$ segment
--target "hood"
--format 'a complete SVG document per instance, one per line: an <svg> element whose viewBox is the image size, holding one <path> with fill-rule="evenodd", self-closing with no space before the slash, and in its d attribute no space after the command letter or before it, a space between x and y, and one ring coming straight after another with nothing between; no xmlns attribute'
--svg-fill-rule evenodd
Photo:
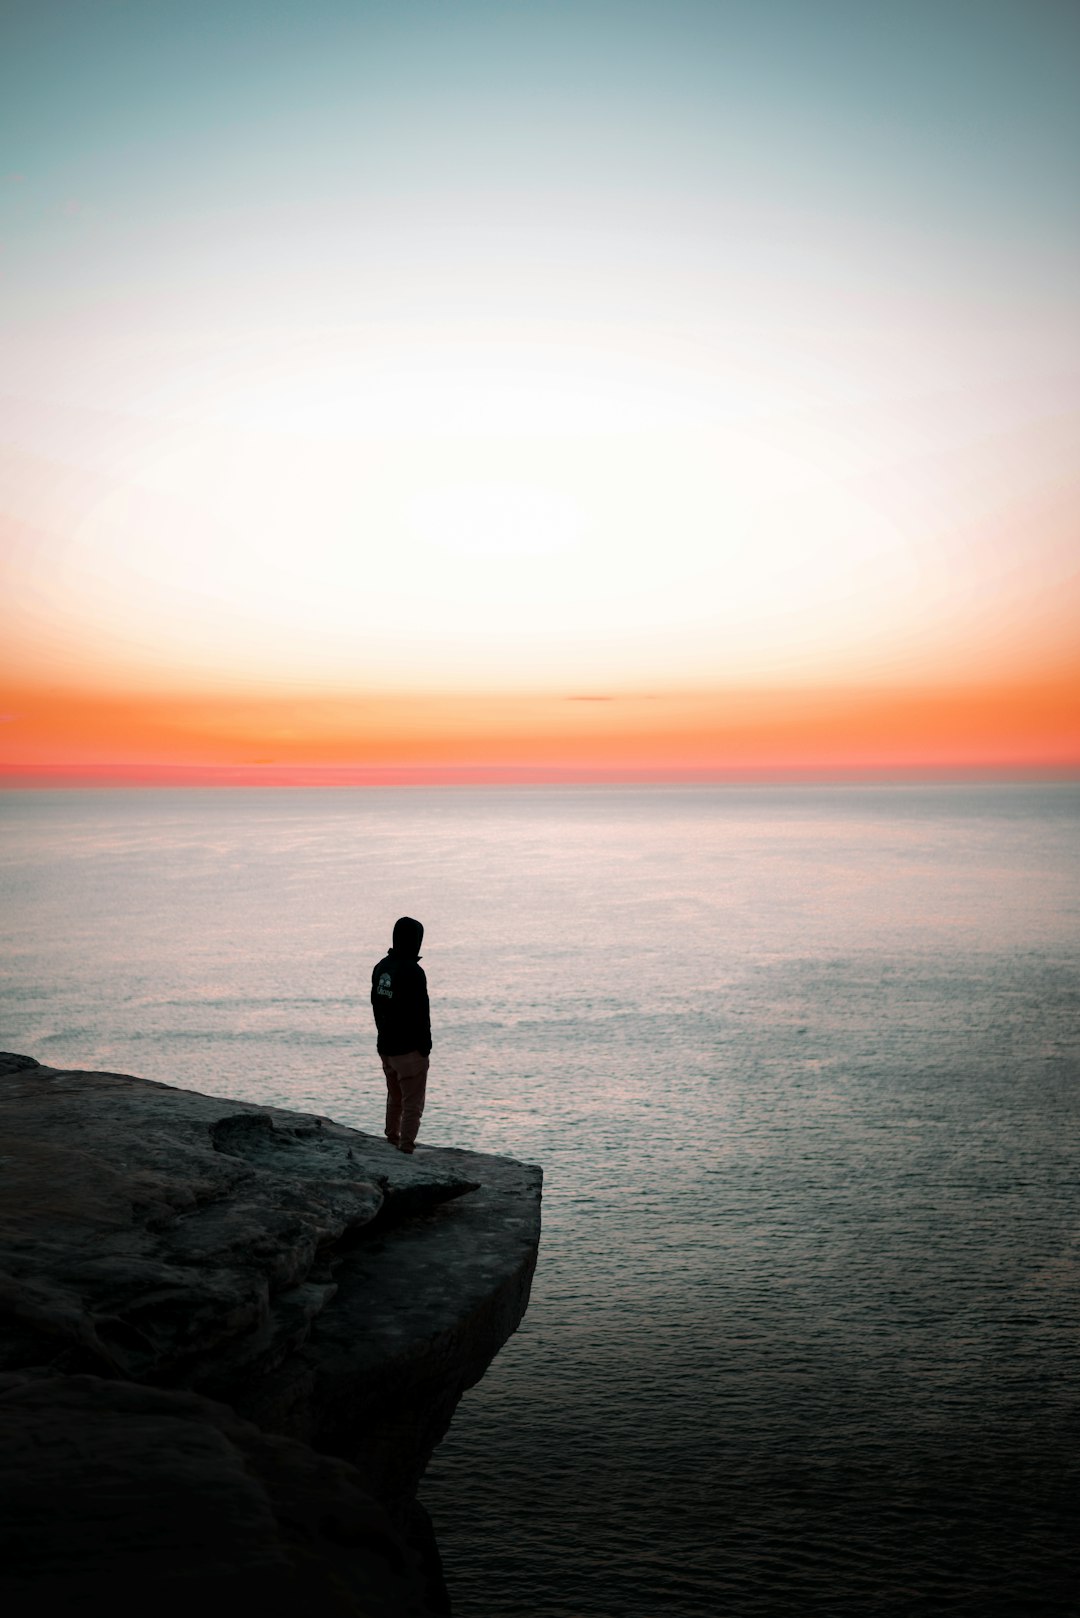
<svg viewBox="0 0 1080 1618"><path fill-rule="evenodd" d="M395 953L406 958L418 958L424 933L423 925L412 917L404 916L396 921L393 931L393 948Z"/></svg>

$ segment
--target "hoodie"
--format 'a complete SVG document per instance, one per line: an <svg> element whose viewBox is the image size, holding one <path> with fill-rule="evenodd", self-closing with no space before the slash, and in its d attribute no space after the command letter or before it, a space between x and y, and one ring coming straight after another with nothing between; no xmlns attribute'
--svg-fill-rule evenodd
<svg viewBox="0 0 1080 1618"><path fill-rule="evenodd" d="M373 969L371 979L371 1002L377 1030L377 1051L382 1056L401 1055L415 1050L426 1056L431 1049L430 1011L425 971L419 966L419 953L424 931L422 924L410 917L402 917L394 925L392 947Z"/></svg>

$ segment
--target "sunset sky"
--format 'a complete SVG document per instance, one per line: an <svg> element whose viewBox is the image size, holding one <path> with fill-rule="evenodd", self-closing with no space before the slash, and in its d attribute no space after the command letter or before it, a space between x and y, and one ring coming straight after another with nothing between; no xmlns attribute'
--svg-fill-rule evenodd
<svg viewBox="0 0 1080 1618"><path fill-rule="evenodd" d="M0 43L0 528L4 617L0 774L22 780L692 779L775 773L1080 771L1080 8L1054 0L307 0L307 4L206 0L41 0L6 10Z"/></svg>

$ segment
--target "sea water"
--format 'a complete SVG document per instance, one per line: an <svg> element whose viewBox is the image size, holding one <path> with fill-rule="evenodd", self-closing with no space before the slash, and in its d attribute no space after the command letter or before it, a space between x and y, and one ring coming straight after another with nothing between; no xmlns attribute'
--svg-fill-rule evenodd
<svg viewBox="0 0 1080 1618"><path fill-rule="evenodd" d="M383 1099L367 1000L369 974L401 912L424 921L435 1044L422 1140L520 1156L545 1167L544 1239L526 1321L461 1407L424 1483L458 1618L761 1618L790 1613L1028 1618L1079 1611L1080 1383L1080 789L1013 787L124 791L8 794L2 801L3 1045L50 1064L112 1069L246 1100L315 1111L378 1132Z"/></svg>

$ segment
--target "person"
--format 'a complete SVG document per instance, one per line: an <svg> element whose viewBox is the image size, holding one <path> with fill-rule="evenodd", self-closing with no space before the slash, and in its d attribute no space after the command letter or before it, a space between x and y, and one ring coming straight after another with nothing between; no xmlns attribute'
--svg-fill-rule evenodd
<svg viewBox="0 0 1080 1618"><path fill-rule="evenodd" d="M371 1001L377 1032L377 1048L387 1085L385 1138L405 1153L413 1152L424 1106L431 1045L430 1014L426 975L418 960L424 932L422 923L406 915L398 919L393 927L392 947L372 970Z"/></svg>

